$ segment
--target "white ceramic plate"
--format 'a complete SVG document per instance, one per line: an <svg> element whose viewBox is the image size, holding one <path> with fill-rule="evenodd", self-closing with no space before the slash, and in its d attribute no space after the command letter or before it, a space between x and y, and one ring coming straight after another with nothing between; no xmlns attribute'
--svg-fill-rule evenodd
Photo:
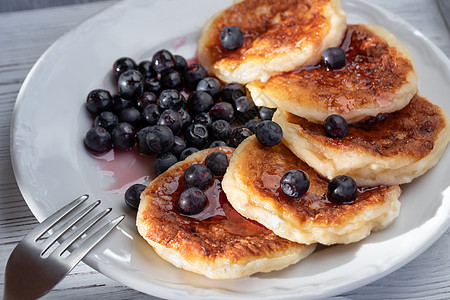
<svg viewBox="0 0 450 300"><path fill-rule="evenodd" d="M17 99L12 126L11 152L14 169L21 192L37 219L41 220L72 199L84 193L104 200L104 205L112 206L115 214L126 213L127 219L85 259L89 265L106 275L137 290L163 298L252 299L264 297L268 299L325 297L338 294L361 286L392 272L414 258L434 242L448 227L450 211L450 178L447 173L450 166L450 148L446 151L438 165L422 177L403 187L401 215L388 230L373 234L362 242L325 248L315 253L305 260L282 271L260 274L237 280L210 280L202 276L178 269L160 259L137 233L134 223L134 213L125 206L122 195L107 190L114 180L112 173L99 167L99 161L87 154L82 144L83 136L90 126L89 117L84 107L86 96L93 89L102 87L112 89L109 70L116 59L123 56L133 57L138 61L148 58L158 49L167 48L188 58L194 56L197 40L203 24L212 14L229 5L232 0L158 1L132 0L117 4L88 20L58 40L38 61L26 79ZM412 51L419 76L419 88L421 93L450 112L448 97L450 93L450 62L442 52L415 29L390 13L366 2L343 0L349 23L372 23L382 25L393 33ZM133 169L140 165L135 162Z"/></svg>

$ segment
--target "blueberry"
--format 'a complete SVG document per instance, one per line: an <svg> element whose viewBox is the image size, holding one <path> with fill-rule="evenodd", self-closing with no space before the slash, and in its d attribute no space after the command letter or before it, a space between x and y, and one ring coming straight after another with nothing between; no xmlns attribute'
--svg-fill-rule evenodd
<svg viewBox="0 0 450 300"><path fill-rule="evenodd" d="M158 105L163 109L171 109L178 110L185 107L186 103L185 97L178 91L174 89L166 89L168 90L163 90L160 94L158 98Z"/></svg>
<svg viewBox="0 0 450 300"><path fill-rule="evenodd" d="M164 49L162 49L154 54L152 58L152 64L153 70L157 73L161 74L170 70L174 68L176 62L174 57L168 50Z"/></svg>
<svg viewBox="0 0 450 300"><path fill-rule="evenodd" d="M171 153L177 156L179 156L186 148L186 142L181 137L177 136L174 137L174 142L170 150Z"/></svg>
<svg viewBox="0 0 450 300"><path fill-rule="evenodd" d="M212 141L213 140L221 140L227 142L229 141L232 132L232 128L229 122L228 122L224 120L217 120L212 123L209 128L210 133Z"/></svg>
<svg viewBox="0 0 450 300"><path fill-rule="evenodd" d="M285 194L291 197L300 197L304 195L308 190L310 185L310 181L308 175L304 172L300 170L294 169L286 172L282 177L280 183L282 189Z"/></svg>
<svg viewBox="0 0 450 300"><path fill-rule="evenodd" d="M242 127L240 128L235 128L232 132L230 136L230 143L229 141L230 146L235 148L238 147L241 142L253 134L248 128L244 128Z"/></svg>
<svg viewBox="0 0 450 300"><path fill-rule="evenodd" d="M119 123L112 131L111 133L112 141L114 148L122 150L130 150L135 145L136 139L136 130L131 124L123 122L124 123Z"/></svg>
<svg viewBox="0 0 450 300"><path fill-rule="evenodd" d="M209 111L214 104L214 101L211 95L210 96L207 92L199 91L193 91L187 100L186 106L190 114L194 116L202 112L206 112Z"/></svg>
<svg viewBox="0 0 450 300"><path fill-rule="evenodd" d="M184 73L184 78L186 87L191 90L195 90L197 85L200 80L208 76L206 69L202 66L198 64L192 64L187 67L187 68Z"/></svg>
<svg viewBox="0 0 450 300"><path fill-rule="evenodd" d="M136 127L139 123L141 119L141 113L134 107L128 107L124 109L119 113L119 118L120 122L125 122L130 124Z"/></svg>
<svg viewBox="0 0 450 300"><path fill-rule="evenodd" d="M338 203L349 203L355 200L356 198L357 185L353 178L349 176L345 175L340 175L333 178L330 182L328 186L328 194L332 200Z"/></svg>
<svg viewBox="0 0 450 300"><path fill-rule="evenodd" d="M143 111L144 108L148 105L152 103L156 103L157 101L157 96L152 92L143 92L136 100L136 105L135 105L138 110Z"/></svg>
<svg viewBox="0 0 450 300"><path fill-rule="evenodd" d="M210 144L209 148L212 148L224 146L228 146L228 145L225 141L217 140L215 141L214 141Z"/></svg>
<svg viewBox="0 0 450 300"><path fill-rule="evenodd" d="M219 152L214 152L208 155L205 160L205 164L211 171L214 176L223 176L225 173L227 169L229 162L228 164L228 159L226 154L222 152L218 151Z"/></svg>
<svg viewBox="0 0 450 300"><path fill-rule="evenodd" d="M182 151L182 152L179 157L179 160L182 161L184 160L189 156L194 153L199 151L200 150L194 147L189 147Z"/></svg>
<svg viewBox="0 0 450 300"><path fill-rule="evenodd" d="M169 152L164 152L166 153L162 153L158 154L154 161L154 169L156 174L159 175L163 173L173 165L178 162L178 160L175 155Z"/></svg>
<svg viewBox="0 0 450 300"><path fill-rule="evenodd" d="M244 127L249 129L254 133L256 132L256 128L258 124L262 122L262 120L258 118L257 118L250 120L245 123Z"/></svg>
<svg viewBox="0 0 450 300"><path fill-rule="evenodd" d="M183 124L182 121L180 114L178 112L171 109L166 109L161 115L158 121L157 120L157 124L162 125L169 127L171 131L172 131L174 136L180 134L182 129Z"/></svg>
<svg viewBox="0 0 450 300"><path fill-rule="evenodd" d="M272 120L274 114L276 110L276 108L271 108L263 106L260 106L259 108L259 112L258 112L260 119L265 120Z"/></svg>
<svg viewBox="0 0 450 300"><path fill-rule="evenodd" d="M186 186L191 187L196 187L199 189L204 190L212 183L213 177L211 170L207 166L203 164L192 164L185 170L183 178Z"/></svg>
<svg viewBox="0 0 450 300"><path fill-rule="evenodd" d="M125 108L132 106L132 102L129 100L121 98L119 94L115 94L112 96L113 100L112 111L117 114Z"/></svg>
<svg viewBox="0 0 450 300"><path fill-rule="evenodd" d="M146 186L142 184L134 184L128 188L125 193L124 198L126 204L131 208L137 210L139 206L141 193L146 189Z"/></svg>
<svg viewBox="0 0 450 300"><path fill-rule="evenodd" d="M205 112L204 112L197 114L194 118L193 122L196 124L201 124L208 128L212 123L213 122L211 117L209 113Z"/></svg>
<svg viewBox="0 0 450 300"><path fill-rule="evenodd" d="M113 73L115 78L118 79L121 74L126 71L131 70L136 70L137 68L136 62L132 59L128 57L122 57L115 61L113 65Z"/></svg>
<svg viewBox="0 0 450 300"><path fill-rule="evenodd" d="M198 91L202 91L206 92L212 96L215 101L217 101L220 96L221 92L221 86L220 82L217 78L211 77L205 77L199 81L196 87L197 92Z"/></svg>
<svg viewBox="0 0 450 300"><path fill-rule="evenodd" d="M238 98L246 95L246 91L244 87L240 84L235 82L228 84L224 86L221 92L222 100L229 103L234 104L234 101Z"/></svg>
<svg viewBox="0 0 450 300"><path fill-rule="evenodd" d="M95 118L94 122L94 126L97 127L102 127L111 132L114 127L118 125L119 121L119 118L113 113L109 111L105 111L101 113Z"/></svg>
<svg viewBox="0 0 450 300"><path fill-rule="evenodd" d="M262 145L270 147L274 146L280 143L283 137L283 132L280 126L276 123L272 121L271 121L266 120L261 122L261 123L257 125L255 134L257 139Z"/></svg>
<svg viewBox="0 0 450 300"><path fill-rule="evenodd" d="M137 69L144 77L145 78L153 78L157 76L156 72L154 71L152 66L152 62L148 60L145 60L140 62Z"/></svg>
<svg viewBox="0 0 450 300"><path fill-rule="evenodd" d="M223 29L220 35L220 40L223 47L228 50L235 50L243 46L244 42L244 35L240 28L239 28L235 26L227 26L227 27Z"/></svg>
<svg viewBox="0 0 450 300"><path fill-rule="evenodd" d="M160 81L156 78L145 78L144 81L144 90L150 92L152 92L158 96L162 89Z"/></svg>
<svg viewBox="0 0 450 300"><path fill-rule="evenodd" d="M90 151L98 153L102 153L107 151L107 150L111 149L111 136L109 132L104 128L100 127L94 127L87 131L84 141L85 145Z"/></svg>
<svg viewBox="0 0 450 300"><path fill-rule="evenodd" d="M138 96L142 94L144 86L144 81L143 77L139 71L133 70L129 70L122 73L119 77L117 83L120 96L125 99L130 100L136 99Z"/></svg>
<svg viewBox="0 0 450 300"><path fill-rule="evenodd" d="M86 107L88 111L95 115L96 115L104 111L111 110L113 106L113 100L111 94L106 90L101 89L97 89L92 91L88 94L86 101Z"/></svg>
<svg viewBox="0 0 450 300"><path fill-rule="evenodd" d="M203 149L207 145L209 140L209 136L208 131L206 127L200 124L191 124L186 130L184 137L188 146L190 147L194 147L199 149Z"/></svg>
<svg viewBox="0 0 450 300"><path fill-rule="evenodd" d="M184 130L192 124L192 118L190 114L184 109L179 109L178 112L181 118L182 122L182 130Z"/></svg>
<svg viewBox="0 0 450 300"><path fill-rule="evenodd" d="M199 188L192 187L185 190L181 193L177 203L177 207L181 214L190 215L194 215L198 214L203 211L207 204L207 198L204 193Z"/></svg>
<svg viewBox="0 0 450 300"><path fill-rule="evenodd" d="M258 110L254 103L252 99L246 96L242 96L238 98L234 100L234 102L236 109L236 113L239 120L243 123L244 123L256 117L258 113Z"/></svg>
<svg viewBox="0 0 450 300"><path fill-rule="evenodd" d="M141 114L141 118L145 124L150 125L155 125L159 119L162 113L162 112L161 108L157 105L153 103L148 105L144 108L144 109Z"/></svg>
<svg viewBox="0 0 450 300"><path fill-rule="evenodd" d="M179 72L184 73L184 72L187 68L188 65L186 60L183 56L179 55L174 55L175 60L175 64L174 69Z"/></svg>
<svg viewBox="0 0 450 300"><path fill-rule="evenodd" d="M154 152L158 153L169 152L174 142L174 137L172 132L170 128L166 126L162 125L154 125L146 134L146 141L149 149Z"/></svg>
<svg viewBox="0 0 450 300"><path fill-rule="evenodd" d="M332 114L327 117L324 122L324 129L326 136L334 139L335 138L343 138L346 134L348 130L348 125L345 119L341 116L336 114Z"/></svg>
<svg viewBox="0 0 450 300"><path fill-rule="evenodd" d="M137 146L140 153L148 155L154 154L154 153L148 146L146 139L146 134L150 131L152 127L150 125L139 130L138 134L137 135Z"/></svg>
<svg viewBox="0 0 450 300"><path fill-rule="evenodd" d="M166 72L161 76L160 81L163 88L164 89L175 89L179 91L181 91L183 87L183 78L181 73L175 70L170 71Z"/></svg>
<svg viewBox="0 0 450 300"><path fill-rule="evenodd" d="M234 110L232 104L231 104L227 102L219 102L214 104L210 110L210 114L212 119L215 120L224 120L228 122L232 121L234 117Z"/></svg>
<svg viewBox="0 0 450 300"><path fill-rule="evenodd" d="M332 47L325 49L322 54L323 63L328 70L333 69L337 69L341 68L346 65L345 64L345 52L342 48L336 47Z"/></svg>

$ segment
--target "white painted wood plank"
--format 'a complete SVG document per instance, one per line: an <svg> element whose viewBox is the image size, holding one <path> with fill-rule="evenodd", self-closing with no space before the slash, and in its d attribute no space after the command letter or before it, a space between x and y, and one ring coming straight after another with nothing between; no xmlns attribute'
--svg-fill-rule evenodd
<svg viewBox="0 0 450 300"><path fill-rule="evenodd" d="M33 0L2 0L0 3L0 12L8 12L12 11L25 10L42 8L58 6L65 5L70 5L87 3L99 1L106 1L104 0L41 0L37 1Z"/></svg>

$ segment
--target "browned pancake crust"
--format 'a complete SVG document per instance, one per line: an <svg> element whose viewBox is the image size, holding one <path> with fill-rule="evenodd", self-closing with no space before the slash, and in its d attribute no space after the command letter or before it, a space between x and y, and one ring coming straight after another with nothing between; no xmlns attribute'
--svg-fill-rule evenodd
<svg viewBox="0 0 450 300"><path fill-rule="evenodd" d="M266 83L258 82L251 83L259 88L267 91L276 90L277 97L281 99L289 99L289 103L293 106L297 103L306 109L315 109L320 108L330 113L344 114L356 109L388 105L394 93L406 83L409 74L414 73L414 67L411 61L400 55L397 49L389 45L386 40L370 31L363 25L348 25L346 37L341 47L346 51L346 64L343 68L336 70L329 70L322 64L302 68L298 70L272 77Z"/></svg>
<svg viewBox="0 0 450 300"><path fill-rule="evenodd" d="M236 66L249 57L271 57L279 55L287 45L294 45L305 36L310 42L314 41L317 45L321 43L321 39L329 30L329 25L322 14L322 7L330 1L328 0L246 0L235 4L230 7L214 20L213 28L204 47L209 56L211 65L218 60L226 59L228 66ZM243 46L236 50L230 51L222 47L220 40L220 34L223 29L231 25L239 27L243 32L245 37ZM256 42L260 47L253 47ZM281 22L274 22L277 18Z"/></svg>
<svg viewBox="0 0 450 300"><path fill-rule="evenodd" d="M288 113L288 122L294 124L298 125L303 135L321 144L331 147L335 147L344 151L351 149L363 151L376 156L390 157L403 156L411 157L419 159L426 156L432 151L435 142L439 134L446 127L446 119L439 107L431 103L420 95L416 94L407 106L401 110L388 114L383 114L354 125L350 125L347 133L345 137L337 139L332 139L325 136L324 130L322 125L309 122L305 119Z"/></svg>
<svg viewBox="0 0 450 300"><path fill-rule="evenodd" d="M158 176L143 193L141 198L151 198L140 217L146 224L147 238L159 244L177 251L183 257L188 260L200 259L213 261L222 258L226 259L232 263L237 261L260 257L275 252L295 248L303 248L303 245L286 240L277 236L271 231L259 224L243 217L232 208L221 188L221 181L216 178L213 185L205 191L210 205L201 213L195 216L187 216L180 214L176 207L176 202L180 193L186 189L182 177L187 167L194 162L188 162L170 170L170 174ZM233 152L233 148L221 147L220 151L225 152L230 159ZM205 155L199 160L195 163L203 163ZM219 151L216 147L208 152Z"/></svg>
<svg viewBox="0 0 450 300"><path fill-rule="evenodd" d="M328 197L328 187L329 181L318 174L304 162L297 157L286 147L282 144L270 148L263 146L259 143L253 142L239 159L240 174L239 178L250 192L259 196L273 205L278 213L296 219L300 223L312 222L317 225L331 226L344 224L363 211L373 207L382 205L387 194L393 187L383 186L372 188L358 188L356 200L352 203L346 204L337 204ZM307 173L310 179L310 187L306 194L298 198L289 197L281 190L280 181L284 173L293 169L300 169Z"/></svg>

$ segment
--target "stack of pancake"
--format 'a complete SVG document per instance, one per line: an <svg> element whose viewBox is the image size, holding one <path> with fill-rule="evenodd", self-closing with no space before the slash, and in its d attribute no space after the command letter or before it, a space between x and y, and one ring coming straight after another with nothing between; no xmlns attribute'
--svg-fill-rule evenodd
<svg viewBox="0 0 450 300"><path fill-rule="evenodd" d="M217 279L238 278L256 273L281 269L300 260L314 251L316 244L352 243L367 237L372 231L384 229L392 223L400 211L400 184L408 183L424 173L438 162L450 139L447 114L417 92L417 77L410 52L391 34L382 28L374 25L348 25L339 0L242 0L214 16L205 26L199 42L199 61L213 74L226 83L235 82L245 84L256 104L278 108L273 118L283 129L284 137L281 144L271 147L262 146L253 135L235 148L221 147L197 152L156 178L143 193L137 217L138 230L159 255L176 266ZM181 179L186 168L193 163L203 163L206 156L216 150L227 154L230 161L226 174L205 191L210 205L198 216L184 216L177 211L175 201L185 187ZM358 183L356 201L340 205L328 197L327 184L337 175L349 175ZM299 168L308 174L311 186L304 196L295 198L285 195L279 185L284 172ZM220 43L220 32L228 25L238 26L245 34L244 46L236 50L225 50ZM330 138L325 135L322 122L331 114L340 114L350 125L344 138ZM321 62L321 53L328 47L340 47L346 51L346 65L338 70L328 70Z"/></svg>

